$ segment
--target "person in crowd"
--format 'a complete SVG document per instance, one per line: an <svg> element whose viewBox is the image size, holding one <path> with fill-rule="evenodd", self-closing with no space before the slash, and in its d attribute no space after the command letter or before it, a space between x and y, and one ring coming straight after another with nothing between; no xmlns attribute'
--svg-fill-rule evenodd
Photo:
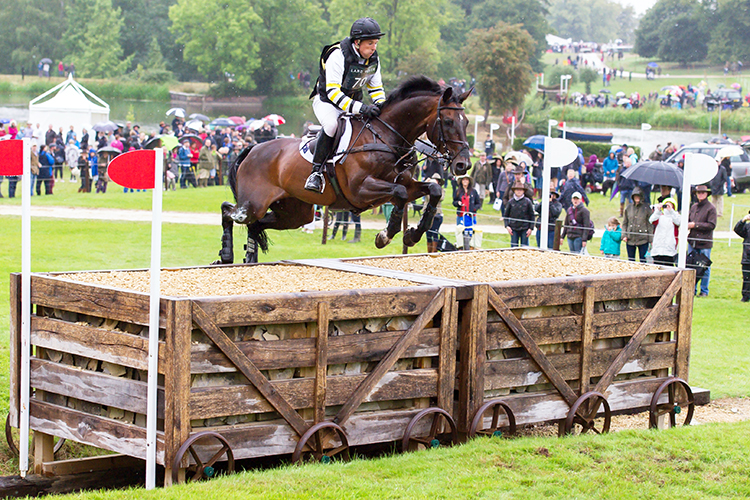
<svg viewBox="0 0 750 500"><path fill-rule="evenodd" d="M179 184L181 189L186 189L188 182L194 187L198 187L191 169L191 158L192 156L190 148L190 143L189 139L182 140L182 142L177 152L178 163L180 170Z"/></svg>
<svg viewBox="0 0 750 500"><path fill-rule="evenodd" d="M91 192L91 188L97 184L99 175L98 168L98 157L95 146L90 146L88 150L88 154L87 161L88 164L90 177L89 190L88 192Z"/></svg>
<svg viewBox="0 0 750 500"><path fill-rule="evenodd" d="M313 91L313 110L322 127L313 161L312 171L305 184L305 189L320 192L324 189L323 167L333 147L333 142L339 115L345 112L362 115L370 120L380 115L380 107L385 101L386 96L383 86L377 49L379 39L384 35L375 19L365 17L355 21L350 30L350 36L334 44L324 47L320 59L320 73ZM364 87L368 92L373 103L369 105L362 102Z"/></svg>
<svg viewBox="0 0 750 500"><path fill-rule="evenodd" d="M65 144L69 144L72 139L73 143L77 142L77 135L74 129L74 125L70 125L68 132L66 133L65 140Z"/></svg>
<svg viewBox="0 0 750 500"><path fill-rule="evenodd" d="M603 177L602 192L603 196L606 196L608 190L612 189L616 181L619 164L615 156L615 152L612 150L604 160L602 165L603 173Z"/></svg>
<svg viewBox="0 0 750 500"><path fill-rule="evenodd" d="M65 149L65 161L68 167L70 174L70 182L77 182L78 161L81 155L81 151L75 143L75 138L71 138L68 143Z"/></svg>
<svg viewBox="0 0 750 500"><path fill-rule="evenodd" d="M19 130L18 128L15 120L11 120L9 124L9 127L7 133L8 134L10 139L12 140L18 138Z"/></svg>
<svg viewBox="0 0 750 500"><path fill-rule="evenodd" d="M487 153L482 152L470 173L470 176L475 180L475 187L479 194L480 199L483 203L487 194L487 188L491 185L492 181L490 164L487 159Z"/></svg>
<svg viewBox="0 0 750 500"><path fill-rule="evenodd" d="M53 168L53 178L58 179L58 177L62 183L63 179L63 166L65 162L65 146L58 142L56 142L50 145L49 151L52 155L55 162Z"/></svg>
<svg viewBox="0 0 750 500"><path fill-rule="evenodd" d="M626 170L632 166L632 162L630 158L624 155L623 160L623 164L622 167L618 173L617 180L617 184L620 194L620 217L623 217L626 203L630 203L633 190L636 186L635 182L627 178L622 175Z"/></svg>
<svg viewBox="0 0 750 500"><path fill-rule="evenodd" d="M724 205L723 200L724 195L728 178L727 171L725 163L731 162L729 158L723 158L715 176L710 182L711 194L711 201L715 208L716 209L717 217L723 217L723 209Z"/></svg>
<svg viewBox="0 0 750 500"><path fill-rule="evenodd" d="M48 146L52 145L55 142L57 138L57 134L54 130L54 128L53 124L50 124L46 133L45 134L45 144Z"/></svg>
<svg viewBox="0 0 750 500"><path fill-rule="evenodd" d="M589 204L589 200L582 185L576 177L576 173L574 169L568 169L566 173L566 179L561 191L560 201L564 209L567 210L573 205L572 200L572 193L579 193L587 206Z"/></svg>
<svg viewBox="0 0 750 500"><path fill-rule="evenodd" d="M89 157L88 148L84 148L79 156L78 165L79 173L81 184L78 190L79 193L91 193L91 180L89 162Z"/></svg>
<svg viewBox="0 0 750 500"><path fill-rule="evenodd" d="M546 227L547 237L547 248L550 250L554 248L554 238L556 222L563 210L561 203L559 201L560 193L551 188L550 190L549 215ZM534 208L536 215L536 233L537 247L541 247L542 230L541 226L542 206L541 201L534 204Z"/></svg>
<svg viewBox="0 0 750 500"><path fill-rule="evenodd" d="M494 156L495 150L495 143L490 136L490 134L487 134L484 143L484 150L485 156L490 157Z"/></svg>
<svg viewBox="0 0 750 500"><path fill-rule="evenodd" d="M438 184L441 188L441 192L440 199L437 206L437 210L433 219L430 229L426 232L427 246L427 253L433 253L437 252L440 239L440 230L443 220L443 214L441 202L444 196L443 181L443 176L439 173L433 173L432 176L425 181Z"/></svg>
<svg viewBox="0 0 750 500"><path fill-rule="evenodd" d="M600 243L600 252L604 257L612 259L620 259L621 250L622 232L619 220L615 217L610 217L607 222L606 228L602 236Z"/></svg>
<svg viewBox="0 0 750 500"><path fill-rule="evenodd" d="M459 183L456 189L453 200L453 206L457 208L457 224L462 224L464 215L470 214L475 215L481 207L481 201L477 192L473 187L473 179L468 175L464 175L457 178Z"/></svg>
<svg viewBox="0 0 750 500"><path fill-rule="evenodd" d="M593 188L595 184L594 172L595 172L598 160L598 157L594 154L592 154L586 163L585 168L585 172L582 177L582 181L581 183L584 189L589 185Z"/></svg>
<svg viewBox="0 0 750 500"><path fill-rule="evenodd" d="M96 193L100 193L105 194L106 192L109 180L108 173L108 166L110 161L112 157L107 153L101 155L97 163L97 168L98 176L96 186Z"/></svg>
<svg viewBox="0 0 750 500"><path fill-rule="evenodd" d="M587 245L587 239L584 237L590 226L590 213L583 202L581 192L574 192L571 196L572 205L566 211L566 215L561 236L560 245L562 245L567 236L569 251L573 253L581 253Z"/></svg>
<svg viewBox="0 0 750 500"><path fill-rule="evenodd" d="M534 198L540 197L542 192L543 184L544 154L540 152L536 151L534 155L535 159L531 167L532 177L532 181L534 188ZM554 187L552 190L555 191Z"/></svg>
<svg viewBox="0 0 750 500"><path fill-rule="evenodd" d="M678 240L678 229L681 221L680 214L676 211L677 203L674 198L666 198L664 201L656 205L652 214L648 220L655 226L654 230L651 254L653 260L655 264L666 266L675 266L678 250L677 244Z"/></svg>
<svg viewBox="0 0 750 500"><path fill-rule="evenodd" d="M622 241L626 243L626 248L629 261L635 261L636 252L638 252L639 262L646 263L646 256L653 231L653 226L649 220L652 212L651 208L644 200L643 191L639 186L635 186L632 191L631 198L632 203L625 208L622 227L623 233Z"/></svg>
<svg viewBox="0 0 750 500"><path fill-rule="evenodd" d="M49 146L45 144L41 148L39 154L39 164L40 162L39 172L36 185L36 194L41 196L41 185L43 184L45 188L45 195L52 195L54 182L53 174L53 170L55 162L53 155L49 151Z"/></svg>
<svg viewBox="0 0 750 500"><path fill-rule="evenodd" d="M88 150L89 146L89 134L86 128L82 128L82 134L80 142L80 148L83 152L83 150Z"/></svg>
<svg viewBox="0 0 750 500"><path fill-rule="evenodd" d="M704 185L700 185L695 188L695 194L698 201L690 207L688 228L690 232L688 236L688 252L695 250L704 255L710 259L711 252L713 244L713 233L715 229L717 221L717 216L715 207L708 200L708 196L711 192L709 188ZM707 297L709 293L710 267L705 270L705 272L700 280L700 293L697 293L698 288L698 283L696 283L696 292L699 297Z"/></svg>
<svg viewBox="0 0 750 500"><path fill-rule="evenodd" d="M514 162L508 161L504 163L504 169L499 172L497 180L493 182L496 192L496 197L503 201L506 193L515 180L513 172L517 165ZM501 158L497 161L502 163Z"/></svg>
<svg viewBox="0 0 750 500"><path fill-rule="evenodd" d="M527 180L527 173L525 169L525 163L522 162L513 168L513 179L511 179L509 188L505 190L505 193L503 197L503 207L507 204L510 199L513 198L514 194L512 187L513 186L520 183L524 186L524 196L533 201L534 188Z"/></svg>
<svg viewBox="0 0 750 500"><path fill-rule="evenodd" d="M526 187L523 182L516 182L511 188L513 195L505 205L503 212L503 218L506 229L511 236L511 247L528 246L528 239L534 227L535 216L534 212L533 203L530 198L525 195Z"/></svg>
<svg viewBox="0 0 750 500"><path fill-rule="evenodd" d="M31 145L30 172L30 176L31 178L29 183L30 193L31 197L35 194L37 179L40 172L39 149L39 145L35 142L32 141Z"/></svg>
<svg viewBox="0 0 750 500"><path fill-rule="evenodd" d="M207 187L208 180L210 177L210 172L213 167L212 157L211 153L212 139L207 138L199 151L199 157L197 166L198 168L198 187Z"/></svg>
<svg viewBox="0 0 750 500"><path fill-rule="evenodd" d="M750 302L750 212L738 221L734 228L734 232L743 239L743 251L741 259L742 279L742 289L741 302Z"/></svg>

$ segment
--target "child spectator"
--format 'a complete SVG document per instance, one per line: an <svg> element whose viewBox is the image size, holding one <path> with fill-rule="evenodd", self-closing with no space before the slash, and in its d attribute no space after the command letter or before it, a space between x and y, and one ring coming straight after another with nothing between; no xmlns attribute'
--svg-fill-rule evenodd
<svg viewBox="0 0 750 500"><path fill-rule="evenodd" d="M607 222L606 229L602 236L600 244L600 251L606 258L619 259L621 251L621 247L622 233L619 220L615 217L611 217Z"/></svg>

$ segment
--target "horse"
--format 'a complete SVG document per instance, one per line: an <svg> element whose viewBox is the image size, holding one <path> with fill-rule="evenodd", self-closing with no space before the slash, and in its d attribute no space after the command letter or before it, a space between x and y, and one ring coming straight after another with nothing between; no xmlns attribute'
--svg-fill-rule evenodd
<svg viewBox="0 0 750 500"><path fill-rule="evenodd" d="M353 139L343 157L335 166L335 176L339 189L334 189L330 177L322 194L304 189L305 180L310 171L310 163L299 153L300 139L280 138L245 148L228 170L228 181L236 203L224 202L221 207L223 232L220 259L213 264L233 264L233 228L235 223L247 226L248 234L244 263L257 262L258 248L266 253L268 249L267 229L286 230L298 228L314 220L314 205L361 212L391 201L394 206L386 227L376 235L375 244L378 249L386 246L400 230L404 209L408 203L424 196L429 197L417 227L410 227L404 232L403 243L407 246L414 246L430 227L441 195L440 187L434 183L416 181L413 176L416 159L416 140L425 133L434 146L440 159L448 164L454 175L463 175L471 166L466 131L468 123L462 104L473 90L457 95L451 87L443 87L427 77L420 76L407 79L389 95L382 107L381 115L376 119L352 118Z"/></svg>

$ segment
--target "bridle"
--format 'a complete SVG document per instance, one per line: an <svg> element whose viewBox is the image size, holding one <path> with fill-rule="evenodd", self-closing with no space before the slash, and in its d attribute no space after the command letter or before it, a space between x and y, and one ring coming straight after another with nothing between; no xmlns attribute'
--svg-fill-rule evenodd
<svg viewBox="0 0 750 500"><path fill-rule="evenodd" d="M468 142L451 139L446 139L444 130L443 121L441 114L441 110L450 110L463 111L465 108L461 106L445 106L438 104L437 111L437 117L432 128L432 134L433 138L437 126L438 130L438 139L435 145L439 152L444 155L447 155L447 164L451 165L455 159L465 151L469 152L470 148ZM448 147L448 143L455 143L460 145L461 147L456 153L451 155Z"/></svg>

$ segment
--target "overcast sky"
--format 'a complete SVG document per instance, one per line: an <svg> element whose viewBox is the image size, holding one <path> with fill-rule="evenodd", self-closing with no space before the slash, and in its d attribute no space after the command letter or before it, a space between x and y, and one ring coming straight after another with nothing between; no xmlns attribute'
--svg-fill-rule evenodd
<svg viewBox="0 0 750 500"><path fill-rule="evenodd" d="M656 3L656 0L617 0L620 4L627 6L632 6L637 14L641 15Z"/></svg>

